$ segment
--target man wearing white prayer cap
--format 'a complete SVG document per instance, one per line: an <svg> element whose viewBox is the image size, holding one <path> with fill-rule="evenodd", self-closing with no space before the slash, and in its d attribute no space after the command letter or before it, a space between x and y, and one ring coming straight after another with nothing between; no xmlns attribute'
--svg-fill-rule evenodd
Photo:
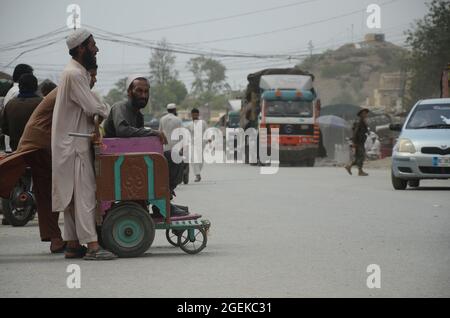
<svg viewBox="0 0 450 318"><path fill-rule="evenodd" d="M163 132L168 139L168 144L164 146L164 151L171 151L173 147L179 141L171 140L171 135L174 130L178 128L182 127L182 123L181 119L177 117L177 108L175 103L169 103L166 107L168 113L161 118L160 123L159 130Z"/></svg>
<svg viewBox="0 0 450 318"><path fill-rule="evenodd" d="M85 41L92 35L88 30L82 28L78 28L80 29L77 29L68 36L66 42L69 49L70 50L71 50L82 44Z"/></svg>
<svg viewBox="0 0 450 318"><path fill-rule="evenodd" d="M176 104L172 103L171 103L167 105L166 108L168 110L176 110Z"/></svg>
<svg viewBox="0 0 450 318"><path fill-rule="evenodd" d="M53 115L51 135L52 169L52 210L56 212L64 212L64 232L63 237L67 244L65 258L83 258L89 260L107 260L117 258L111 252L101 249L98 243L95 214L96 208L95 192L96 188L91 141L88 139L69 136L70 132L89 134L94 131L93 115L97 114L104 119L108 114L108 109L93 93L90 88L91 75L88 71L96 65L96 55L98 51L94 38L90 32L84 29L78 29L69 35L66 41L69 53L72 57L62 73L60 84L57 92ZM87 245L87 249L81 245Z"/></svg>
<svg viewBox="0 0 450 318"><path fill-rule="evenodd" d="M169 142L164 146L164 155L168 161L169 167L169 187L173 195L175 189L179 183L179 178L181 171L182 165L179 163L175 163L172 159L172 150L175 145L180 141L176 140L172 140L172 133L177 129L182 127L182 121L177 115L176 104L170 103L166 106L167 114L160 119L160 123L159 130L163 132Z"/></svg>

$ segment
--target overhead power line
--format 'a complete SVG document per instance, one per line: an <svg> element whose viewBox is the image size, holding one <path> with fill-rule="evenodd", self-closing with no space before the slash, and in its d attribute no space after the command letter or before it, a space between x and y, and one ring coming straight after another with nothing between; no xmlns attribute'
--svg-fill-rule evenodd
<svg viewBox="0 0 450 318"><path fill-rule="evenodd" d="M283 28L273 30L269 31L256 33L239 36L237 36L212 40L208 40L195 42L184 43L188 45L198 44L213 43L237 40L256 37L268 35L276 33L288 31L302 28L338 19L343 17L350 16L357 13L365 12L365 9L359 9L339 15L302 24ZM387 5L395 2L399 0L390 0L379 5L382 6Z"/></svg>
<svg viewBox="0 0 450 318"><path fill-rule="evenodd" d="M16 42L0 45L0 51L4 51L11 50L19 48L21 48L25 45L32 45L42 40L46 41L51 37L55 36L62 33L67 33L68 31L67 27L60 27L60 28L32 38Z"/></svg>
<svg viewBox="0 0 450 318"><path fill-rule="evenodd" d="M157 31L166 30L196 25L227 20L247 16L254 15L270 11L273 11L288 8L305 4L318 1L319 0L308 0L306 1L302 1L274 7L252 11L242 13L234 15L227 16L202 20L190 22L168 26L152 28L131 32L125 33L128 35L143 33L147 33Z"/></svg>
<svg viewBox="0 0 450 318"><path fill-rule="evenodd" d="M175 53L182 54L199 56L222 57L256 58L296 58L296 55L274 54L257 54L240 52L242 53L229 53L225 51L216 49L214 50L207 50L200 48L193 48L171 43L167 43L168 47L166 48L161 47L157 42L153 41L129 36L122 34L106 31L94 26L87 26L98 31L95 35L95 39L116 43L132 46Z"/></svg>

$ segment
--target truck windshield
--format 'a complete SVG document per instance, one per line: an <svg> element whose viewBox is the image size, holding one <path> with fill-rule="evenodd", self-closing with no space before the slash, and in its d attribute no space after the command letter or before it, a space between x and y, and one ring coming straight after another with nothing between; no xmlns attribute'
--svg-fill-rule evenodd
<svg viewBox="0 0 450 318"><path fill-rule="evenodd" d="M228 122L228 128L239 128L240 121L240 117L236 116L230 116Z"/></svg>
<svg viewBox="0 0 450 318"><path fill-rule="evenodd" d="M311 101L266 101L266 116L271 117L313 117L313 109Z"/></svg>
<svg viewBox="0 0 450 318"><path fill-rule="evenodd" d="M440 104L438 105L419 105L411 116L406 127L408 129L450 129L450 104Z"/></svg>

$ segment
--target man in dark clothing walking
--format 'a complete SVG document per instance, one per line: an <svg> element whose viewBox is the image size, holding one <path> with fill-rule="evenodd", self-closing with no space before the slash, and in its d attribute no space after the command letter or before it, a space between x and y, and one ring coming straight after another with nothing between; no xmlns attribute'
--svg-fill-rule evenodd
<svg viewBox="0 0 450 318"><path fill-rule="evenodd" d="M35 109L43 99L39 96L36 93L38 86L36 77L29 73L21 76L19 80L19 95L15 98L9 101L6 105L4 111L2 123L2 132L10 137L10 144L13 151L17 149L18 144L28 120Z"/></svg>
<svg viewBox="0 0 450 318"><path fill-rule="evenodd" d="M358 112L359 121L355 125L353 130L353 134L352 141L353 142L352 147L354 151L354 160L344 167L350 175L352 174L351 167L355 165L359 168L358 176L368 176L368 174L363 171L363 164L366 156L365 149L365 143L367 138L368 128L367 121L369 110L365 108Z"/></svg>

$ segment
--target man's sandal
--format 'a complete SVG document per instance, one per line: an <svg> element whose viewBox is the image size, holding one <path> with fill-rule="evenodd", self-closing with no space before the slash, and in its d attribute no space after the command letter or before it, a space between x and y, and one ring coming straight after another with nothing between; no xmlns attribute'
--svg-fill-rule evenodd
<svg viewBox="0 0 450 318"><path fill-rule="evenodd" d="M78 258L82 258L85 256L87 249L86 247L82 246L81 247L75 248L66 247L65 252L65 258L70 259Z"/></svg>
<svg viewBox="0 0 450 318"><path fill-rule="evenodd" d="M112 260L117 258L118 256L108 251L101 248L100 248L96 250L88 249L84 257L82 258L85 260Z"/></svg>

